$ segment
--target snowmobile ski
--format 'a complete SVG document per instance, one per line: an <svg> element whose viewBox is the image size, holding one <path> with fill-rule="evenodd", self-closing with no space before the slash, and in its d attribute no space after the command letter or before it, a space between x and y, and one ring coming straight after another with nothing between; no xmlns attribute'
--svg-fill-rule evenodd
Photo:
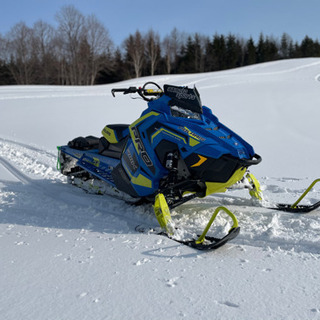
<svg viewBox="0 0 320 320"><path fill-rule="evenodd" d="M170 229L169 233L164 231L163 232L163 227L159 232L155 229L150 228L146 228L140 225L139 225L134 229L141 233L154 234L158 235L165 236L174 241L188 246L200 250L214 250L222 246L228 242L233 239L239 234L240 230L237 219L231 211L224 207L220 205L214 212L206 227L201 235L197 235L197 239L185 240L181 240L175 237L174 233L175 231L174 229ZM217 216L222 210L232 219L233 223L232 227L226 235L221 238L206 236L213 222Z"/></svg>
<svg viewBox="0 0 320 320"><path fill-rule="evenodd" d="M291 206L293 205L285 204L280 204L282 203L277 204L277 207L273 208L269 208L271 209L288 212L297 213L308 213L320 207L320 201L319 201L314 204L310 205L298 205L294 207Z"/></svg>
<svg viewBox="0 0 320 320"><path fill-rule="evenodd" d="M320 201L317 202L311 205L303 205L299 204L302 200L310 191L316 183L320 182L320 179L315 179L305 191L294 204L290 205L291 204L283 204L281 203L277 204L275 208L269 208L281 211L296 213L307 213L312 211L320 207Z"/></svg>

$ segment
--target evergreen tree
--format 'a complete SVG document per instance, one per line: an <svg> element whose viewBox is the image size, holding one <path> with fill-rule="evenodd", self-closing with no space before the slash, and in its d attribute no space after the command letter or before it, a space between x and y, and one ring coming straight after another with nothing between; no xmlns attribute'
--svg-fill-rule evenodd
<svg viewBox="0 0 320 320"><path fill-rule="evenodd" d="M213 46L213 41L211 41L208 39L207 39L205 44L205 48L204 59L205 60L204 65L204 71L212 71L217 70L218 66L217 58L215 55L214 49Z"/></svg>
<svg viewBox="0 0 320 320"><path fill-rule="evenodd" d="M307 36L305 36L305 37L302 41L300 47L301 57L314 57L315 55L315 45L312 39Z"/></svg>
<svg viewBox="0 0 320 320"><path fill-rule="evenodd" d="M280 49L279 51L280 55L281 58L286 59L290 57L290 48L292 48L292 41L288 34L284 33L283 34L281 38Z"/></svg>
<svg viewBox="0 0 320 320"><path fill-rule="evenodd" d="M266 61L266 55L265 44L264 35L261 33L259 37L259 39L256 51L256 61L257 63L261 63Z"/></svg>
<svg viewBox="0 0 320 320"><path fill-rule="evenodd" d="M314 56L316 57L320 57L320 44L318 40L317 39L314 43Z"/></svg>
<svg viewBox="0 0 320 320"><path fill-rule="evenodd" d="M180 61L180 66L179 70L180 70L185 73L187 73L204 72L203 51L201 43L201 38L199 34L195 34L193 39L191 36L188 37L186 46L183 54Z"/></svg>
<svg viewBox="0 0 320 320"><path fill-rule="evenodd" d="M214 57L215 55L216 63L216 69L214 70L222 70L226 69L226 58L225 60L226 54L226 45L225 36L223 35L217 35L217 33L214 37L212 46Z"/></svg>
<svg viewBox="0 0 320 320"><path fill-rule="evenodd" d="M278 48L278 47L275 40L272 38L267 37L265 41L264 46L265 54L264 52L265 61L274 61L278 59L279 59Z"/></svg>
<svg viewBox="0 0 320 320"><path fill-rule="evenodd" d="M242 49L239 43L239 41L237 41L235 36L231 34L229 34L227 38L226 45L226 56L225 58L226 68L235 68L240 66L241 65Z"/></svg>
<svg viewBox="0 0 320 320"><path fill-rule="evenodd" d="M186 46L181 48L181 56L179 60L178 74L179 73L191 73L195 72L194 67L193 60L194 62L194 45L191 36L188 36Z"/></svg>
<svg viewBox="0 0 320 320"><path fill-rule="evenodd" d="M256 63L256 48L253 40L251 36L247 42L246 42L244 58L244 65L251 65Z"/></svg>

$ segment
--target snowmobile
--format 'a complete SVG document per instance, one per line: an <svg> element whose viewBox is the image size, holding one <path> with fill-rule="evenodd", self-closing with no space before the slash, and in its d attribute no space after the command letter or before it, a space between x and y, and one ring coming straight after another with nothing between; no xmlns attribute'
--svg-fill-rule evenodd
<svg viewBox="0 0 320 320"><path fill-rule="evenodd" d="M262 159L254 150L252 146L234 132L220 122L208 107L202 105L198 90L194 88L166 85L162 88L154 82L147 82L142 87L116 88L111 91L114 98L116 93L131 94L138 94L148 105L139 118L131 124L109 124L102 129L102 137L87 136L74 138L67 145L58 147L58 166L61 173L67 176L70 183L89 191L114 195L128 202L138 204L148 202L153 204L155 214L161 228L159 234L163 234L177 241L199 249L216 249L237 236L240 230L237 219L231 211L221 206L216 209L202 234L191 240L183 240L175 239L176 227L171 217L170 210L186 202L198 197L202 198L212 194L224 192L229 188L242 181L253 198L261 199L261 192L259 182L248 170L250 166L259 164ZM234 223L228 233L221 238L208 237L207 233L219 212L225 212Z"/></svg>

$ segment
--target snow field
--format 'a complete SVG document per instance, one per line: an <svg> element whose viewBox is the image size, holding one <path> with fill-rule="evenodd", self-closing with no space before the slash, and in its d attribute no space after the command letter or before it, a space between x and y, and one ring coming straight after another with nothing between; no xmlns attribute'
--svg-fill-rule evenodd
<svg viewBox="0 0 320 320"><path fill-rule="evenodd" d="M320 319L319 286L320 221L319 210L303 215L275 211L264 207L278 202L293 203L319 174L318 165L320 156L318 119L319 115L320 90L319 73L320 59L300 59L270 63L221 72L180 76L160 76L127 81L119 84L93 87L0 87L0 246L1 250L0 271L0 309L3 319L162 319L309 319ZM81 190L68 185L56 169L56 146L67 142L78 135L98 135L106 123L132 123L144 109L144 102L120 96L115 99L110 94L111 88L142 84L149 80L177 85L197 85L204 104L210 106L221 121L248 140L263 158L262 164L251 169L260 181L264 191L264 206L253 201L246 190L231 190L226 193L195 200L175 209L172 214L177 224L192 233L201 231L216 207L220 205L227 206L238 218L241 231L237 238L215 252L200 252L160 236L136 233L135 227L140 224L156 227L157 223L150 206L134 207L112 197L86 194ZM217 219L215 232L225 233L231 225L222 214ZM303 202L312 203L320 199L320 188L317 184Z"/></svg>

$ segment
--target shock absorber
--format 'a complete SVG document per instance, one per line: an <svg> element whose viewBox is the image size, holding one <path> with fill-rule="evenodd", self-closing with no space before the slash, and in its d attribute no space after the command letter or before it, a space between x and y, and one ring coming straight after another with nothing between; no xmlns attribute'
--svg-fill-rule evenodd
<svg viewBox="0 0 320 320"><path fill-rule="evenodd" d="M168 186L171 187L175 184L177 183L178 162L179 159L178 154L177 152L176 152L169 152L167 155L166 163L165 166L168 171L169 171L168 178Z"/></svg>

